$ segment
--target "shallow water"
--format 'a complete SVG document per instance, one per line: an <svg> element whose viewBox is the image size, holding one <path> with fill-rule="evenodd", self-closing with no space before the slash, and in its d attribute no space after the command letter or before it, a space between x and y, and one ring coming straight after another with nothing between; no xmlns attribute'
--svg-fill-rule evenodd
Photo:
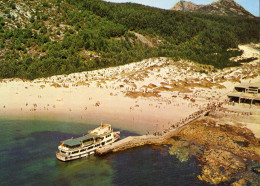
<svg viewBox="0 0 260 186"><path fill-rule="evenodd" d="M147 146L123 152L110 154L103 157L90 156L90 157L69 162L61 162L56 159L55 154L60 141L69 138L79 136L98 125L82 124L67 122L58 122L31 120L0 120L0 185L72 185L206 185L199 181L196 176L200 173L196 165L197 164L195 159L185 163L181 163L173 156L169 155L168 151L168 147L155 147ZM134 134L127 131L121 131L122 138Z"/></svg>

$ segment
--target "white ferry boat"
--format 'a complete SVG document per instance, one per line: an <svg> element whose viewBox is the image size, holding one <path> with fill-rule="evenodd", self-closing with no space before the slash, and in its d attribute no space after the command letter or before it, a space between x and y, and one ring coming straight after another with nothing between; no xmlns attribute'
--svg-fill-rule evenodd
<svg viewBox="0 0 260 186"><path fill-rule="evenodd" d="M74 138L63 141L61 143L58 147L58 151L56 152L56 156L59 160L64 161L68 161L77 159L88 156L92 154L94 154L96 149L106 145L111 144L120 138L120 131L114 132L110 124L100 124L102 125L98 127L93 130L88 131L88 134L78 138Z"/></svg>

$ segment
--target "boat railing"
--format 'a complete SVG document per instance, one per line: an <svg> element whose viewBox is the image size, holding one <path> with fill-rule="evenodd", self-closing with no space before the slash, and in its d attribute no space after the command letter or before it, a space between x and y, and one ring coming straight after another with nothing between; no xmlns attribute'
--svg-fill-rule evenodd
<svg viewBox="0 0 260 186"><path fill-rule="evenodd" d="M69 156L65 154L58 151L56 151L56 156L58 156L67 158Z"/></svg>

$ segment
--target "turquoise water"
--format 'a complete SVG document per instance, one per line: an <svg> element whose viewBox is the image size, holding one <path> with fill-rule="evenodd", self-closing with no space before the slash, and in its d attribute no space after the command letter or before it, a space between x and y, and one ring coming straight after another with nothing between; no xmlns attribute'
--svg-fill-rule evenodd
<svg viewBox="0 0 260 186"><path fill-rule="evenodd" d="M61 162L56 159L55 154L60 141L69 138L79 136L98 125L72 123L68 122L59 122L27 120L0 120L0 185L206 185L201 182L195 177L200 173L195 159L185 163L180 163L174 156L170 156L168 152L168 147L153 147L149 146L123 152L110 154L103 157L90 156L90 157L69 162ZM122 138L135 134L125 131L121 131Z"/></svg>

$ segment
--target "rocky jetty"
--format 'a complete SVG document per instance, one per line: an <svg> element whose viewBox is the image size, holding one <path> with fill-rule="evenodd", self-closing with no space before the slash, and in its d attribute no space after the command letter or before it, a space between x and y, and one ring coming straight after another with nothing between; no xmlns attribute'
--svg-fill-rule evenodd
<svg viewBox="0 0 260 186"><path fill-rule="evenodd" d="M113 152L122 151L128 149L145 145L159 145L166 144L166 139L159 136L149 135L145 135L143 136L130 136L114 143L110 145L106 146L96 150L95 154L98 155L104 155L108 153Z"/></svg>
<svg viewBox="0 0 260 186"><path fill-rule="evenodd" d="M121 151L132 148L147 145L158 145L169 144L170 141L172 141L171 137L177 134L178 134L180 130L190 123L197 120L198 119L202 116L206 115L210 112L207 110L200 112L200 114L195 114L191 115L190 119L189 119L181 124L180 126L176 127L172 126L168 129L165 129L164 132L160 133L159 132L154 134L154 135L131 136L127 137L112 144L107 146L105 146L96 150L95 154L98 155L104 155L108 153L113 152ZM182 144L179 145L182 146Z"/></svg>

